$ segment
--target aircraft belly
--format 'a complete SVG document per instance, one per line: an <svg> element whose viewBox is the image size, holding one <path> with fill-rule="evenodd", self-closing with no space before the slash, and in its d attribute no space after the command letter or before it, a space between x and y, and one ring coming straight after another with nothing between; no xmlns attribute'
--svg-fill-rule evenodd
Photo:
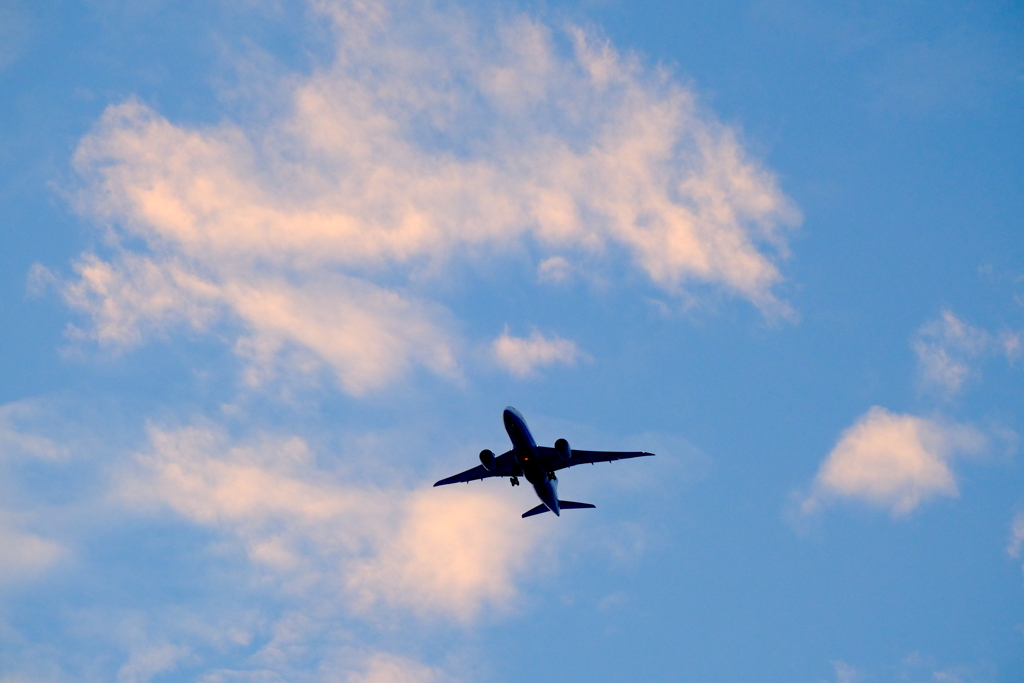
<svg viewBox="0 0 1024 683"><path fill-rule="evenodd" d="M543 485L548 480L547 473L540 468L523 466L524 475L529 482L535 486Z"/></svg>

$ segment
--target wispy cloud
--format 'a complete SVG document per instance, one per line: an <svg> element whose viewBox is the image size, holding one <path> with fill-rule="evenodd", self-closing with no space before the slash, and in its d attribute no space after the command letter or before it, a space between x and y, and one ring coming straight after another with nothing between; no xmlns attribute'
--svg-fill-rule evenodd
<svg viewBox="0 0 1024 683"><path fill-rule="evenodd" d="M1006 550L1009 556L1016 559L1021 557L1022 551L1024 548L1024 512L1020 512L1014 518L1011 526L1010 535L1010 540Z"/></svg>
<svg viewBox="0 0 1024 683"><path fill-rule="evenodd" d="M803 514L815 513L829 502L845 499L861 501L873 506L890 509L894 517L908 514L925 501L936 496L959 496L958 486L948 462L956 455L978 453L987 446L987 438L974 428L966 425L947 424L916 416L895 414L877 406L871 409L842 434L837 444L823 462L801 507Z"/></svg>
<svg viewBox="0 0 1024 683"><path fill-rule="evenodd" d="M383 653L377 653L368 658L365 670L361 672L354 672L346 679L348 683L441 683L452 680L446 673L441 670L418 663L405 658Z"/></svg>
<svg viewBox="0 0 1024 683"><path fill-rule="evenodd" d="M16 459L35 458L52 461L68 458L69 450L66 444L60 443L25 426L38 417L43 410L39 403L27 400L0 405L0 462Z"/></svg>
<svg viewBox="0 0 1024 683"><path fill-rule="evenodd" d="M301 596L328 594L343 596L347 605L359 612L378 606L449 617L459 621L472 620L484 606L507 608L516 594L514 579L532 553L537 539L526 529L500 530L519 518L518 508L502 497L476 490L413 491L347 483L317 467L309 446L300 438L266 438L251 444L235 444L213 427L193 427L176 430L151 429L151 447L137 456L138 470L120 484L121 498L134 507L154 510L166 507L193 523L221 531L236 539L254 565L274 579L285 593Z"/></svg>
<svg viewBox="0 0 1024 683"><path fill-rule="evenodd" d="M499 365L516 377L523 378L535 376L540 368L556 364L562 364L572 366L581 358L587 357L579 349L575 342L555 336L548 338L535 329L528 338L511 336L507 328L492 344L492 353Z"/></svg>
<svg viewBox="0 0 1024 683"><path fill-rule="evenodd" d="M334 62L260 92L284 92L284 100L264 109L286 113L269 121L192 128L175 124L135 99L110 107L74 155L84 184L76 206L108 229L109 254L83 254L62 290L68 304L85 313L90 323L81 334L105 344L124 347L183 326L236 339L236 350L254 369L248 380L266 378L280 362L294 369L330 368L344 391L357 395L385 385L417 365L445 377L459 377L459 346L449 314L419 284L445 275L444 263L539 250L542 276L556 280L566 272L554 258L573 258L598 268L608 254L623 252L657 287L676 295L695 285L711 285L748 300L772 316L789 310L773 291L782 278L775 262L787 252L783 228L800 220L768 169L747 157L735 132L696 105L695 96L661 69L647 69L600 37L574 27L557 29L521 15L489 25L463 12L411 4L318 2L316 8L336 28L338 44Z"/></svg>
<svg viewBox="0 0 1024 683"><path fill-rule="evenodd" d="M160 673L174 669L181 660L190 654L190 650L186 647L179 646L168 643L163 643L144 650L133 652L126 663L120 667L117 673L117 683L144 683Z"/></svg>
<svg viewBox="0 0 1024 683"><path fill-rule="evenodd" d="M73 632L59 634L62 652L55 655L47 639L4 622L3 674L22 680L78 680L84 671L103 671L108 680L137 683L168 675L217 680L451 681L451 662L441 669L409 658L396 638L373 633L380 624L415 632L424 627L475 625L483 612L493 616L511 610L520 594L523 571L536 575L546 547L542 526L522 526L523 499L507 488L403 486L351 453L343 459L311 448L305 440L287 434L232 437L222 428L202 420L196 427L149 428L146 444L130 453L107 453L88 476L105 481L67 506L29 498L38 474L5 468L4 493L28 502L25 511L0 511L0 587L47 580L47 570L72 557L79 571L62 579L108 573L107 558L88 543L100 530L106 541L123 545L132 532L123 526L174 524L174 538L195 544L185 570L204 578L183 597L153 590L151 581L172 580L153 567L140 588L118 588L117 603L100 599L75 613ZM13 404L1 416L22 412L12 427L31 448L5 452L0 466L30 459L53 469L67 464L48 455L66 451L49 440L35 441L17 422L33 416L32 405ZM76 554L33 528L57 528L83 550ZM134 556L154 560L147 549ZM375 477L390 483L374 485Z"/></svg>
<svg viewBox="0 0 1024 683"><path fill-rule="evenodd" d="M26 497L20 494L8 473L10 467L28 461L55 462L67 459L70 451L66 446L26 428L26 424L38 418L41 411L39 404L29 401L21 401L0 406L0 464L1 470L0 501L0 582L38 578L44 571L71 555L70 549L61 542L31 530L37 520L33 510L12 507L24 502Z"/></svg>
<svg viewBox="0 0 1024 683"><path fill-rule="evenodd" d="M16 2L5 2L0 7L0 71L4 70L17 60L38 28L34 24L32 13Z"/></svg>
<svg viewBox="0 0 1024 683"><path fill-rule="evenodd" d="M996 667L989 662L983 661L971 664L941 665L934 656L930 656L917 652L913 652L906 656L895 669L894 673L898 680L915 680L930 679L938 683L994 683L998 679Z"/></svg>
<svg viewBox="0 0 1024 683"><path fill-rule="evenodd" d="M1019 357L1024 349L1024 331L1013 332L1011 331L1003 331L998 335L997 340L1002 352L1012 364Z"/></svg>
<svg viewBox="0 0 1024 683"><path fill-rule="evenodd" d="M912 346L918 358L920 376L924 386L947 396L951 396L961 391L969 380L978 376L976 365L978 359L987 355L1002 355L1012 362L1020 355L1024 333L1005 330L994 334L966 323L947 309L938 319L929 322L922 326L913 339Z"/></svg>
<svg viewBox="0 0 1024 683"><path fill-rule="evenodd" d="M869 681L931 681L935 683L996 683L998 669L989 662L981 661L969 664L940 664L938 658L918 652L911 652L897 662L875 667L856 668L842 661L832 661L836 683L859 683Z"/></svg>
<svg viewBox="0 0 1024 683"><path fill-rule="evenodd" d="M973 327L958 318L949 310L943 312L940 318L925 325L921 328L913 342L913 347L918 357L922 378L926 385L951 394L959 391L972 374L971 361L987 349L991 341L987 332Z"/></svg>
<svg viewBox="0 0 1024 683"><path fill-rule="evenodd" d="M537 270L538 276L538 281L545 283L563 283L569 281L573 276L574 269L571 263L561 256L552 256L542 261L539 265Z"/></svg>
<svg viewBox="0 0 1024 683"><path fill-rule="evenodd" d="M61 560L70 555L70 551L57 541L18 529L18 521L16 515L0 511L0 582L38 578L41 573Z"/></svg>
<svg viewBox="0 0 1024 683"><path fill-rule="evenodd" d="M852 666L842 661L832 661L835 674L836 683L856 683L863 678L862 674Z"/></svg>

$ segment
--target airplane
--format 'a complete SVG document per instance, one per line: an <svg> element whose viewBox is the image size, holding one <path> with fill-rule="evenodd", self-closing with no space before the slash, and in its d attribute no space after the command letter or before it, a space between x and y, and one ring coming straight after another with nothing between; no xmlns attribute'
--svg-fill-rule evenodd
<svg viewBox="0 0 1024 683"><path fill-rule="evenodd" d="M623 459L655 455L647 452L619 452L572 450L564 437L557 440L553 448L537 445L522 415L510 405L503 412L504 425L514 448L498 456L486 448L479 453L480 465L434 483L435 487L455 483L468 482L493 477L510 477L511 486L519 486L519 476L524 476L533 486L541 504L522 514L523 519L549 511L560 517L561 510L595 508L595 505L558 499L555 471L585 463L608 462Z"/></svg>

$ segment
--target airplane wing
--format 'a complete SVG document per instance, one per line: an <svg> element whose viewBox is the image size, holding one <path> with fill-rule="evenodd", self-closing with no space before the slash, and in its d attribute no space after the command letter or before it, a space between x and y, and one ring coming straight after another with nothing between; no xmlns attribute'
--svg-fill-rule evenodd
<svg viewBox="0 0 1024 683"><path fill-rule="evenodd" d="M558 470L582 464L592 464L598 462L609 462L617 460L648 456L653 456L653 453L645 452L617 452L580 450L572 449L569 461L565 462L560 459L555 449L550 447L538 446L537 450L539 455L551 464L551 470Z"/></svg>
<svg viewBox="0 0 1024 683"><path fill-rule="evenodd" d="M523 473L510 450L497 457L495 461L495 468L491 471L486 470L481 464L463 472L441 480L433 484L436 486L480 480L491 477L523 476Z"/></svg>

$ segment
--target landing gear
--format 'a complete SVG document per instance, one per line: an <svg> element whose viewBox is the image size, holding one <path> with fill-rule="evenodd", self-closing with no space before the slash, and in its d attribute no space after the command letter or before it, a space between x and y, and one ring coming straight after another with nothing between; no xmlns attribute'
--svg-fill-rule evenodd
<svg viewBox="0 0 1024 683"><path fill-rule="evenodd" d="M512 487L517 486L519 485L519 481L517 476L511 476L510 481Z"/></svg>

